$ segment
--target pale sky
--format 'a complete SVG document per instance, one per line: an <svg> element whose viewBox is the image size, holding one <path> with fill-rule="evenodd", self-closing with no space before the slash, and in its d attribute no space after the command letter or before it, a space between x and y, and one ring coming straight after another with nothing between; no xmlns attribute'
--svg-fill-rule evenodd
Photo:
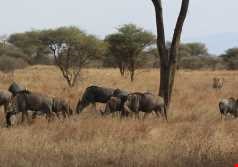
<svg viewBox="0 0 238 167"><path fill-rule="evenodd" d="M0 10L0 19L1 23L0 30L0 35L9 34L15 32L21 32L34 29L52 28L62 26L74 25L79 27L89 33L94 34L102 38L106 35L114 31L120 25L128 23L133 23L155 33L156 31L154 9L151 0L0 0L1 5ZM184 28L182 38L186 41L190 39L201 39L212 35L228 33L238 33L238 23L237 19L238 13L238 0L228 0L224 1L218 0L190 0L190 5L187 19ZM166 30L167 40L170 40L175 24L176 19L180 8L181 0L163 0L164 12L164 20L166 24Z"/></svg>

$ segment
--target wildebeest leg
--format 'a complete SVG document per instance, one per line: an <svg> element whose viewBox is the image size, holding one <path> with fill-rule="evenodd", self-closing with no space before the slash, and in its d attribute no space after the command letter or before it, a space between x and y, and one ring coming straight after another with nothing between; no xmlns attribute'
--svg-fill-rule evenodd
<svg viewBox="0 0 238 167"><path fill-rule="evenodd" d="M140 118L140 114L138 110L136 113L135 111L135 118L139 120Z"/></svg>
<svg viewBox="0 0 238 167"><path fill-rule="evenodd" d="M144 121L148 115L148 112L145 112L143 118Z"/></svg>
<svg viewBox="0 0 238 167"><path fill-rule="evenodd" d="M22 124L25 120L25 118L27 111L25 110L22 111L22 117L21 122Z"/></svg>
<svg viewBox="0 0 238 167"><path fill-rule="evenodd" d="M27 110L25 114L27 118L27 122L30 123L30 121L28 112Z"/></svg>
<svg viewBox="0 0 238 167"><path fill-rule="evenodd" d="M8 114L7 113L8 105L10 104L4 104L4 115Z"/></svg>
<svg viewBox="0 0 238 167"><path fill-rule="evenodd" d="M120 111L116 111L115 114L116 112L116 117L118 118L120 114Z"/></svg>
<svg viewBox="0 0 238 167"><path fill-rule="evenodd" d="M112 112L111 115L113 119L115 116L115 112Z"/></svg>
<svg viewBox="0 0 238 167"><path fill-rule="evenodd" d="M62 111L62 113L65 120L66 118L66 111Z"/></svg>
<svg viewBox="0 0 238 167"><path fill-rule="evenodd" d="M121 113L121 118L123 117L127 117L130 115L128 114L132 112L130 108L129 108L127 103L125 103L123 107L123 109Z"/></svg>
<svg viewBox="0 0 238 167"><path fill-rule="evenodd" d="M165 111L164 113L164 109L158 108L159 109L155 110L155 112L158 118L159 117L162 115L165 120L167 120L167 116Z"/></svg>
<svg viewBox="0 0 238 167"><path fill-rule="evenodd" d="M48 121L49 123L51 121L52 117L52 113L51 109L46 109L46 118ZM56 113L55 112L55 114L56 114Z"/></svg>
<svg viewBox="0 0 238 167"><path fill-rule="evenodd" d="M92 103L92 107L95 113L96 111L97 113L96 107L96 103Z"/></svg>
<svg viewBox="0 0 238 167"><path fill-rule="evenodd" d="M60 117L59 112L54 112L55 116L56 114L57 119L61 120L60 119Z"/></svg>
<svg viewBox="0 0 238 167"><path fill-rule="evenodd" d="M32 118L33 119L35 119L37 114L36 110L34 113L33 111Z"/></svg>
<svg viewBox="0 0 238 167"><path fill-rule="evenodd" d="M11 116L17 113L13 112L7 112L5 116L7 127L10 127L11 125Z"/></svg>
<svg viewBox="0 0 238 167"><path fill-rule="evenodd" d="M48 123L51 121L52 117L52 113L48 112L47 111L46 116Z"/></svg>
<svg viewBox="0 0 238 167"><path fill-rule="evenodd" d="M160 118L161 112L161 110L159 109L154 110L155 113L158 118Z"/></svg>
<svg viewBox="0 0 238 167"><path fill-rule="evenodd" d="M224 109L223 112L223 116L226 121L227 115L229 113L228 109Z"/></svg>

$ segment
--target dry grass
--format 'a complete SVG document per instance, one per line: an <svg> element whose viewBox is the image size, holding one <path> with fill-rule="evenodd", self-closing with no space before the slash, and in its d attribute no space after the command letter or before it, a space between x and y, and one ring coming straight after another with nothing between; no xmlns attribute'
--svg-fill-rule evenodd
<svg viewBox="0 0 238 167"><path fill-rule="evenodd" d="M33 166L73 166L141 166L182 167L186 166L191 167L195 166L199 167L203 166L210 167L225 167L232 166L238 162L238 120L230 118L221 121L218 111L217 104L220 98L233 96L238 98L238 91L236 88L238 84L238 72L218 71L220 72L202 71L179 71L177 75L173 100L169 117L169 124L161 119L157 119L152 115L144 121L130 119L126 120L114 119L110 117L102 118L99 113L92 113L89 108L79 116L75 116L69 120L64 121L55 121L49 124L42 118L37 120L31 126L27 125L21 125L8 129L4 127L0 128L0 166L20 166L24 167ZM132 91L144 91L157 92L158 88L157 84L159 79L157 70L139 71L140 75L136 77L135 83L130 83L126 78L120 78L118 70L91 69L84 71L84 80L78 83L78 87L70 90L63 81L61 76L58 70L52 67L42 66L35 66L24 70L19 70L14 74L15 80L26 86L33 91L42 92L51 96L65 97L74 106L85 88L92 84L111 87L117 87ZM211 88L213 76L220 76L225 78L225 88L220 92L216 92ZM10 85L11 80L4 80L0 85L0 89L5 89ZM2 126L4 121L2 115L0 119Z"/></svg>

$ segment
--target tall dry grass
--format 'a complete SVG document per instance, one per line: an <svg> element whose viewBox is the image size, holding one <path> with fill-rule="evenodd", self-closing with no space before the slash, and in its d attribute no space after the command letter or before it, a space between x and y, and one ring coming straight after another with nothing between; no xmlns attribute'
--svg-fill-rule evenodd
<svg viewBox="0 0 238 167"><path fill-rule="evenodd" d="M210 167L223 167L234 166L238 161L238 120L230 118L222 121L218 111L218 102L220 98L233 96L238 98L238 72L222 71L217 72L205 71L181 71L177 73L176 82L168 123L152 115L143 121L131 119L122 120L109 117L102 118L99 113L92 112L89 107L80 115L64 121L55 121L48 124L44 118L39 118L30 126L26 124L15 126L9 129L2 127L0 129L0 166L20 166L24 167L33 166L73 166L107 166L137 166L186 167L199 167L203 166ZM24 85L31 90L44 93L53 96L63 97L69 101L73 107L75 106L84 89L88 86L93 84L102 86L113 87L117 87L131 91L143 91L158 92L159 71L155 70L143 70L139 71L134 83L130 83L128 79L119 77L119 71L112 69L91 69L83 71L83 81L79 82L77 87L73 89L68 88L57 69L53 67L45 66L34 66L27 69L16 71L14 75L16 81ZM214 76L225 77L225 85L223 91L217 92L212 89L212 79ZM6 89L12 80L3 80L0 85L0 89ZM0 119L2 126L4 121L2 113Z"/></svg>

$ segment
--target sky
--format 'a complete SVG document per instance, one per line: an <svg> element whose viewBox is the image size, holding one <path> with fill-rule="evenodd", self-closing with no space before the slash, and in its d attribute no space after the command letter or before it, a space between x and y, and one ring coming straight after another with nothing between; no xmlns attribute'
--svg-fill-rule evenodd
<svg viewBox="0 0 238 167"><path fill-rule="evenodd" d="M0 10L0 18L1 22L0 31L0 35L8 35L17 32L22 32L36 29L55 28L61 26L77 26L89 33L96 35L101 38L110 33L115 32L118 26L129 23L137 24L145 29L156 33L155 16L153 5L151 0L68 0L0 0L1 5ZM238 0L232 0L222 1L218 0L190 0L190 4L187 18L183 30L182 41L186 42L195 41L199 41L207 43L210 51L216 53L221 52L225 49L219 47L224 46L222 37L226 36L226 45L231 45L230 47L238 46L238 38L234 38L238 33L238 21L236 20L238 15ZM181 0L162 0L164 9L164 18L167 41L171 40L172 35L181 4ZM218 42L220 38L221 42Z"/></svg>

